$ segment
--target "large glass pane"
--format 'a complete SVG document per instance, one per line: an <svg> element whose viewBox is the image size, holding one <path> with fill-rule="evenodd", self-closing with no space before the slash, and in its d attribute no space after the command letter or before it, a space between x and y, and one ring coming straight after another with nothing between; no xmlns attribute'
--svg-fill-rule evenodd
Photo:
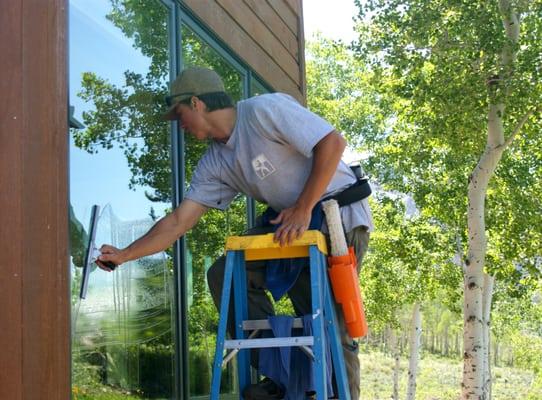
<svg viewBox="0 0 542 400"><path fill-rule="evenodd" d="M74 399L171 399L174 395L174 370L173 265L170 251L127 263L110 274L89 263L86 297L80 300L79 295L89 240L89 221L93 204L100 206L96 227L94 245L99 248L104 242L122 248L146 232L156 219L164 215L171 207L171 173L169 124L160 120L160 114L164 111L163 98L169 87L169 10L158 0L69 0L69 38L70 104L73 108L70 123L70 247L72 274L72 389Z"/></svg>
<svg viewBox="0 0 542 400"><path fill-rule="evenodd" d="M206 283L206 271L223 252L225 236L243 233L246 228L246 202L244 196L239 196L230 206L226 212L212 210L206 214L195 228L187 235L188 297L188 309L190 393L192 397L209 396L212 367L218 321L218 316ZM229 63L187 27L182 25L182 57L184 66L204 66L214 69L223 79L227 91L236 102L242 98L243 88L243 76ZM186 135L185 163L187 183L189 182L197 162L207 147L207 143L197 142L190 135ZM234 370L235 362L231 362L222 374L222 394L237 392Z"/></svg>

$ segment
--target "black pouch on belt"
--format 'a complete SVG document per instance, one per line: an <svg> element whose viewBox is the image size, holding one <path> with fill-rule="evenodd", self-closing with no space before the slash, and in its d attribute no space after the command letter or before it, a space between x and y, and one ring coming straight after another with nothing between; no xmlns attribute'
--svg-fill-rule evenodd
<svg viewBox="0 0 542 400"><path fill-rule="evenodd" d="M342 191L334 195L324 198L322 201L333 199L337 201L339 207L345 206L350 204L361 200L370 196L372 192L367 176L359 179L353 184Z"/></svg>

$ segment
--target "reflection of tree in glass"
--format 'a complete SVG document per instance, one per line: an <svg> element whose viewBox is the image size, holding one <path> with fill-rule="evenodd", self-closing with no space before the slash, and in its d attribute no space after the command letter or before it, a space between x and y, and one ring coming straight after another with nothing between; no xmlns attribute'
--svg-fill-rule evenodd
<svg viewBox="0 0 542 400"><path fill-rule="evenodd" d="M137 185L148 186L154 189L154 194L147 196L152 200L166 202L170 201L171 182L170 178L169 139L168 124L161 120L161 115L165 110L164 98L168 92L167 79L169 75L168 62L168 45L167 10L163 7L156 7L156 3L140 0L123 1L111 0L113 10L105 17L111 21L128 37L134 40L133 46L152 61L146 76L132 71L124 71L125 84L120 87L90 71L83 74L80 97L86 101L94 103L94 110L83 112L83 118L86 129L74 132L75 145L91 153L97 153L100 148L109 149L116 145L123 149L132 172L130 187ZM237 101L242 97L242 82L240 74L222 59L215 51L201 41L187 28L182 29L183 42L182 49L184 65L196 65L205 66L215 69L223 79L228 93ZM187 178L190 179L194 167L206 148L206 144L194 140L187 136Z"/></svg>
<svg viewBox="0 0 542 400"><path fill-rule="evenodd" d="M138 0L124 1L112 0L112 11L106 16L128 37L134 39L134 46L151 59L149 71L145 76L131 71L125 71L125 86L119 87L89 71L83 75L81 97L85 100L94 104L94 110L83 113L86 129L74 133L76 146L92 153L118 146L123 149L132 172L130 187L139 185L151 187L155 193L147 195L152 201L170 202L171 182L167 123L161 120L161 115L165 110L163 98L167 93L168 55L167 11L153 2ZM242 97L242 76L212 49L187 28L183 27L182 34L183 40L182 49L184 65L200 65L215 69L223 79L228 93L237 101ZM242 215L231 211L229 216L218 213L210 213L199 226L230 226L234 232L242 231L244 224L244 213L239 206L234 206ZM188 181L199 159L207 147L206 143L198 142L187 135L186 174ZM218 254L223 245L224 230L207 229L203 236L194 231L193 236L202 236L208 244L207 255Z"/></svg>
<svg viewBox="0 0 542 400"><path fill-rule="evenodd" d="M128 186L133 189L137 185L152 189L152 193L145 193L150 201L171 202L171 172L169 134L169 124L160 119L165 110L164 97L168 94L169 62L168 10L158 1L136 0L111 0L111 10L106 17L129 38L133 40L133 46L151 61L147 73L125 70L123 84L118 85L91 71L85 72L82 77L80 97L94 106L83 114L85 129L73 133L76 146L90 153L95 153L115 147L122 148L132 175ZM204 355L202 359L212 358L217 319L215 310L205 286L205 259L217 257L222 252L225 235L241 232L245 226L245 212L244 197L238 197L226 213L212 211L206 214L199 225L189 233L187 243L193 257L193 306L190 310L189 320L190 344L192 351ZM187 28L182 26L182 44L183 66L198 65L212 68L222 77L227 91L235 101L242 98L243 81L241 74ZM186 176L189 181L193 171L208 144L196 141L187 135L185 160ZM130 339L138 341L153 336L155 329L149 328L130 332ZM158 283L151 280L140 288L148 292L156 288ZM155 321L159 327L169 319L166 315L160 315ZM169 338L160 338L152 345L167 345ZM145 317L145 311L139 313L138 317ZM197 390L204 393L207 388L202 387ZM165 352L170 354L171 348Z"/></svg>

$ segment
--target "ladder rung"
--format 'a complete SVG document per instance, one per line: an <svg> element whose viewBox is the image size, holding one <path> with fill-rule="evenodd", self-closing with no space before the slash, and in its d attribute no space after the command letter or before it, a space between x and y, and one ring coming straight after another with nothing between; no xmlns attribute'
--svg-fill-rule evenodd
<svg viewBox="0 0 542 400"><path fill-rule="evenodd" d="M312 346L314 343L314 336L300 336L298 337L268 338L250 339L226 340L224 343L224 349L236 349L259 348L284 347L295 346Z"/></svg>
<svg viewBox="0 0 542 400"><path fill-rule="evenodd" d="M224 367L239 351L238 347L237 349L233 349L226 357L224 357L222 366ZM259 332L258 328L249 335L248 339L251 339L255 337ZM303 346L302 348L301 346L302 351L304 349L310 350L309 348Z"/></svg>
<svg viewBox="0 0 542 400"><path fill-rule="evenodd" d="M242 326L243 330L253 330L257 329L261 330L266 329L271 329L271 327L267 319L261 319L259 320L244 320ZM303 320L300 318L294 318L293 323L293 328L303 328Z"/></svg>

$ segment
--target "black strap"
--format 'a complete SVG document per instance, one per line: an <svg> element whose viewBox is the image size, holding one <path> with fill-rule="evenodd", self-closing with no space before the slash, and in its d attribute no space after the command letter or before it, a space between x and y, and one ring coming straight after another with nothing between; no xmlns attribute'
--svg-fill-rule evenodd
<svg viewBox="0 0 542 400"><path fill-rule="evenodd" d="M372 194L372 191L369 183L368 178L362 178L357 180L354 184L348 187L341 192L331 196L324 198L322 201L333 199L338 202L339 207L345 206L361 200L368 197Z"/></svg>

